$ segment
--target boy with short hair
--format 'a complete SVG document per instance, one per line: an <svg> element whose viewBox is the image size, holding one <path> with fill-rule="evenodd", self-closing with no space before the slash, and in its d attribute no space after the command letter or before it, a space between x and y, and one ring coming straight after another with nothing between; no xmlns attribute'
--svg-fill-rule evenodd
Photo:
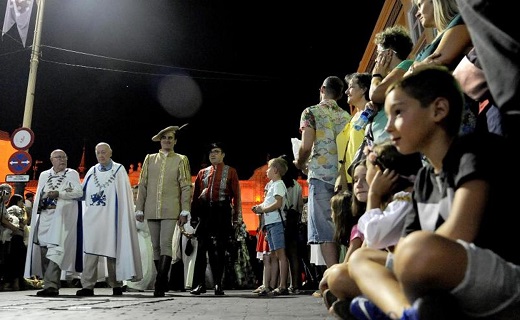
<svg viewBox="0 0 520 320"><path fill-rule="evenodd" d="M355 297L350 306L350 312L359 319L448 319L460 317L459 310L465 317L512 316L511 310L520 303L520 257L515 250L509 250L506 244L518 242L516 225L510 221L512 211L517 209L514 188L505 187L507 181L518 177L517 170L508 170L507 174L498 172L501 162L496 156L510 150L502 137L489 133L458 136L464 102L458 83L445 68L431 67L413 73L392 85L387 92L385 105L388 121L386 128L399 152L406 154L421 152L429 163L419 171L414 188L414 210L407 216L402 238L396 247L394 256L378 250L361 248L350 258L349 273L355 283L363 296ZM450 303L457 308L448 308Z"/></svg>
<svg viewBox="0 0 520 320"><path fill-rule="evenodd" d="M284 223L282 213L286 200L286 195L287 191L282 178L288 170L287 162L281 157L270 159L266 173L270 180L267 185L267 191L263 202L251 209L257 214L264 214L265 226L267 233L266 237L269 245L270 252L276 256L279 262L279 287L273 290L273 295L288 295L287 283L288 275L288 262L285 250L285 242ZM264 289L259 295L263 295L267 294L268 289Z"/></svg>

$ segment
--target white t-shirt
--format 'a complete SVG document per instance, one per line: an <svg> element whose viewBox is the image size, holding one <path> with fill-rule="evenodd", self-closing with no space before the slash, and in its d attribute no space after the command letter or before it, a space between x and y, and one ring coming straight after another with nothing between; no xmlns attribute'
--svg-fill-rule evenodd
<svg viewBox="0 0 520 320"><path fill-rule="evenodd" d="M275 196L278 195L283 198L281 211L283 215L283 209L285 205L286 199L286 188L284 182L281 180L274 181L270 180L267 185L267 191L264 200L261 205L262 209L269 206L276 202ZM270 212L264 212L265 225L274 224L272 223L281 222L281 218L278 209Z"/></svg>

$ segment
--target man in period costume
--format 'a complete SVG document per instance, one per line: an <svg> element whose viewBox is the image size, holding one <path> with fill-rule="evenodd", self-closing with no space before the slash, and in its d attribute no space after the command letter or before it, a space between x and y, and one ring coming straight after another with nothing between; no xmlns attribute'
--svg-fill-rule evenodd
<svg viewBox="0 0 520 320"><path fill-rule="evenodd" d="M195 181L192 202L192 219L200 221L196 234L198 242L198 247L193 284L197 285L190 293L196 295L206 292L205 284L206 256L207 252L215 285L214 290L215 295L224 295L222 283L224 273L226 245L230 243L234 235L234 227L238 222L241 209L241 201L239 179L236 169L224 164L225 151L221 143L212 143L209 150L209 158L211 165L199 171Z"/></svg>
<svg viewBox="0 0 520 320"><path fill-rule="evenodd" d="M174 151L174 146L176 142L176 132L183 127L169 126L161 131L153 137L151 141L160 142L161 148L158 153L149 154L145 157L139 179L136 207L136 213L139 221L147 220L153 248L153 257L157 271L157 275L154 288L154 296L163 297L168 290L169 282L168 276L172 261L173 252L172 247L172 241L176 223L182 227L187 221L190 212L191 186L191 174L189 161L187 157Z"/></svg>

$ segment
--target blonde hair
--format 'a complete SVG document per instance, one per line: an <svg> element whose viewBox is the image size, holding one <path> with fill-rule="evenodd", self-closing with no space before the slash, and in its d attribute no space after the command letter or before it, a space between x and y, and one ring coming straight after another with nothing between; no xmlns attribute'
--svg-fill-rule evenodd
<svg viewBox="0 0 520 320"><path fill-rule="evenodd" d="M459 15L459 9L457 5L456 0L433 0L434 19L435 25L438 32L440 33L446 29L449 24L458 13Z"/></svg>
<svg viewBox="0 0 520 320"><path fill-rule="evenodd" d="M288 165L286 160L281 157L277 157L270 160L269 159L268 166L276 169L282 178L288 170Z"/></svg>

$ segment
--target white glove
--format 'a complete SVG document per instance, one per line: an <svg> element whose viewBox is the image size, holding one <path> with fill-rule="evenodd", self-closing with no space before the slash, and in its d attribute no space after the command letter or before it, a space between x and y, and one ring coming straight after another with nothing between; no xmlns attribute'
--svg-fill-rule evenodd
<svg viewBox="0 0 520 320"><path fill-rule="evenodd" d="M139 210L135 212L136 218L136 220L141 222L144 221L144 212L140 210Z"/></svg>

